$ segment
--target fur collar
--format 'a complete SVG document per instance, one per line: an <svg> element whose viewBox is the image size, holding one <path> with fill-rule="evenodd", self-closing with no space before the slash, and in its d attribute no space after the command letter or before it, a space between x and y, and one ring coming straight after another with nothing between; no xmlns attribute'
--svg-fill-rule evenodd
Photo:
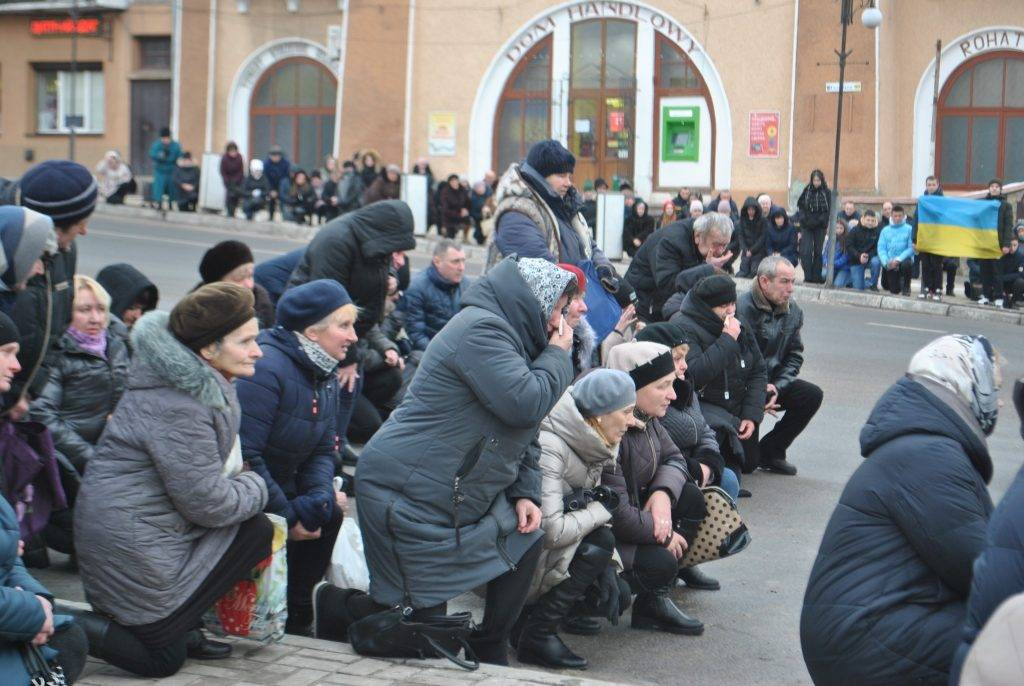
<svg viewBox="0 0 1024 686"><path fill-rule="evenodd" d="M142 367L140 374L133 373L130 385L135 388L167 386L186 393L204 405L216 409L225 409L230 405L224 386L230 387L228 382L198 356L173 337L168 327L169 313L161 311L152 311L141 318L133 328L132 339L136 363Z"/></svg>
<svg viewBox="0 0 1024 686"><path fill-rule="evenodd" d="M593 367L593 357L596 346L596 333L584 315L581 318L580 324L574 331L574 342L573 353L574 357L579 356L573 361L577 362L580 374L587 372Z"/></svg>

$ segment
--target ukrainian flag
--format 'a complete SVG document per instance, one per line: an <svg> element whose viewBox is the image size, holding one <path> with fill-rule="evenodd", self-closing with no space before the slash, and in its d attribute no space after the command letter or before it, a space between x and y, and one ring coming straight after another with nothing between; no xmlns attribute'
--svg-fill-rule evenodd
<svg viewBox="0 0 1024 686"><path fill-rule="evenodd" d="M921 252L951 257L962 257L982 259L999 259L1002 255L998 238L998 222L999 202L995 200L979 200L938 196L923 196L918 199L917 228L917 252Z"/></svg>

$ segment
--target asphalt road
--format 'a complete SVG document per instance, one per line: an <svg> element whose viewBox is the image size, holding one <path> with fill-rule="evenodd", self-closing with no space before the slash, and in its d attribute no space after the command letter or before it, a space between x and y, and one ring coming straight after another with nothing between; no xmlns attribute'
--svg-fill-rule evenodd
<svg viewBox="0 0 1024 686"><path fill-rule="evenodd" d="M801 470L796 478L757 473L744 479L754 496L739 503L754 539L750 547L735 558L706 565L705 571L721 580L723 589L717 593L677 589L676 596L684 608L707 624L703 637L676 637L628 629L628 621L593 638L567 637L568 644L590 659L589 677L633 683L750 684L809 684L800 651L798 625L803 591L824 527L846 480L860 462L858 433L879 395L902 375L913 352L942 333L983 333L1005 357L1003 396L1006 406L989 445L996 467L990 490L998 501L1020 467L1024 453L1009 393L1014 378L1024 377L1024 350L1021 327L924 315L813 303L804 306L806 361L801 377L823 386L826 397L821 411L790 452L790 459ZM169 306L197 281L196 265L206 246L232 236L250 242L258 261L301 244L297 241L176 227L161 222L127 221L96 217L80 244L80 270L90 274L111 261L130 261L160 285L163 306ZM39 575L60 595L80 597L80 588L62 563ZM468 595L454 604L479 609L480 601ZM413 255L414 268L426 263L425 256ZM472 264L469 271L478 273L480 265Z"/></svg>

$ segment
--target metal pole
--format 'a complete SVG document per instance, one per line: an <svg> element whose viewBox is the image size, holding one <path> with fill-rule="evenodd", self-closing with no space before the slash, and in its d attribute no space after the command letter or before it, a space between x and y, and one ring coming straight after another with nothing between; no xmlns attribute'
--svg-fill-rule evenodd
<svg viewBox="0 0 1024 686"><path fill-rule="evenodd" d="M841 11L841 48L837 53L839 60L839 76L837 118L831 198L830 219L828 227L828 258L826 268L826 287L831 289L834 279L836 246L836 226L839 211L838 202L839 196L838 192L841 142L846 61L851 51L847 51L847 29L852 20L853 11L852 0L842 0Z"/></svg>
<svg viewBox="0 0 1024 686"><path fill-rule="evenodd" d="M78 34L77 30L79 17L78 8L78 0L72 0L70 13L72 21L71 48L71 71L69 91L70 108L72 112L72 118L79 115L73 111L77 109L76 100L77 54L77 46ZM76 138L75 127L76 119L67 119L69 113L65 112L65 122L69 131L69 149L68 156L71 161L75 161L75 150Z"/></svg>

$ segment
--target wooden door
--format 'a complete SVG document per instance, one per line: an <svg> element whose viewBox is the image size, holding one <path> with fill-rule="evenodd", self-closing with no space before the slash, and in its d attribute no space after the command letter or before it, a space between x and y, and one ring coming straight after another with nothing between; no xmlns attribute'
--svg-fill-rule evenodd
<svg viewBox="0 0 1024 686"><path fill-rule="evenodd" d="M131 82L131 122L129 163L135 175L149 175L153 173L152 162L149 157L149 148L158 137L161 129L170 125L171 111L171 80L137 80Z"/></svg>

